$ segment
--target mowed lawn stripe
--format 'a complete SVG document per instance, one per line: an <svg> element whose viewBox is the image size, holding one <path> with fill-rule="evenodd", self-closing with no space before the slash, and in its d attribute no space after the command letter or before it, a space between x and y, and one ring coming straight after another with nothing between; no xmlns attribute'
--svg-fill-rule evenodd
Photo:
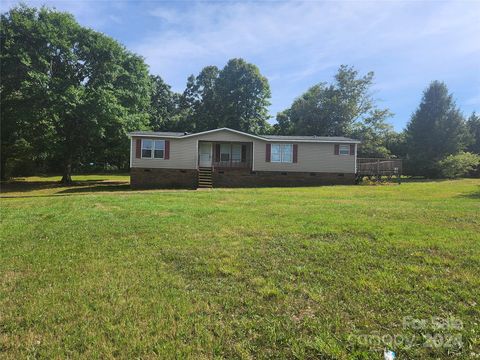
<svg viewBox="0 0 480 360"><path fill-rule="evenodd" d="M407 183L397 186L338 186L309 188L217 189L210 191L147 191L87 192L56 196L54 190L41 190L42 197L1 199L1 232L0 351L8 358L26 357L211 358L379 358L382 350L353 341L350 335L363 334L421 336L420 331L402 328L402 319L407 316L423 319L453 316L463 321L463 348L457 349L396 346L400 356L412 358L449 358L453 350L460 359L480 351L478 342L480 245L480 180L471 180Z"/></svg>

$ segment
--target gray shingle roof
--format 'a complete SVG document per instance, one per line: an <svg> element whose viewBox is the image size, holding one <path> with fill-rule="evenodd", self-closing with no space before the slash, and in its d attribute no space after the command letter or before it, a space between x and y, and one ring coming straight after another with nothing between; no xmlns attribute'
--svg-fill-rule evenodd
<svg viewBox="0 0 480 360"><path fill-rule="evenodd" d="M316 142L314 141L323 142L354 142L359 143L359 141L351 138L334 136L294 136L272 135L254 135L246 133L236 130L225 128L221 128L208 131L196 133L180 132L163 132L141 131L137 131L129 133L130 136L141 136L164 137L173 137L180 138L188 136L194 136L198 134L208 133L222 130L226 130L234 132L243 134L249 136L266 140L281 141L297 141Z"/></svg>
<svg viewBox="0 0 480 360"><path fill-rule="evenodd" d="M134 132L130 132L129 135L134 136L163 136L180 137L185 135L188 133L182 132L163 132L143 131L136 131Z"/></svg>
<svg viewBox="0 0 480 360"><path fill-rule="evenodd" d="M260 136L270 140L310 140L327 141L350 142L356 140L349 138L345 137L331 136L294 136L272 135L260 135Z"/></svg>

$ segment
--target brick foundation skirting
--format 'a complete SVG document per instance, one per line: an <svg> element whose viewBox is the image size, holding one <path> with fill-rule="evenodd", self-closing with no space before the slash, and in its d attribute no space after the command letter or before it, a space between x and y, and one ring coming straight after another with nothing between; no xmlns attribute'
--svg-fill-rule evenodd
<svg viewBox="0 0 480 360"><path fill-rule="evenodd" d="M283 187L330 185L351 185L355 183L355 174L351 173L289 172L251 171L247 169L215 169L213 173L213 186L218 188L225 187ZM198 176L197 170L193 169L159 169L131 168L130 173L131 183L131 187L136 189L145 188L182 188L193 189L197 188Z"/></svg>
<svg viewBox="0 0 480 360"><path fill-rule="evenodd" d="M213 174L213 187L286 187L307 186L330 185L353 185L355 182L355 174L351 173L330 173L290 172L252 171L243 169L228 169L224 170L215 170Z"/></svg>
<svg viewBox="0 0 480 360"><path fill-rule="evenodd" d="M130 181L131 187L135 189L154 188L178 188L197 189L198 174L196 169L164 169L150 168L152 169L144 168L130 168Z"/></svg>

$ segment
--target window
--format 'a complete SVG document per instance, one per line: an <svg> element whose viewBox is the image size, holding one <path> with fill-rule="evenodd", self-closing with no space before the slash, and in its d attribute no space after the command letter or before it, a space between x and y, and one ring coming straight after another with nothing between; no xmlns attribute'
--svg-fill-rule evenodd
<svg viewBox="0 0 480 360"><path fill-rule="evenodd" d="M158 158L163 159L164 157L165 141L161 140L159 141L157 140L153 142L155 143L154 150L154 158Z"/></svg>
<svg viewBox="0 0 480 360"><path fill-rule="evenodd" d="M282 162L283 162L292 163L293 153L292 149L294 147L290 144L284 144L282 150Z"/></svg>
<svg viewBox="0 0 480 360"><path fill-rule="evenodd" d="M271 147L271 162L275 162L292 163L293 159L293 145L291 144L272 144Z"/></svg>
<svg viewBox="0 0 480 360"><path fill-rule="evenodd" d="M339 154L342 155L350 155L350 149L349 145L340 145L339 148Z"/></svg>
<svg viewBox="0 0 480 360"><path fill-rule="evenodd" d="M231 153L232 158L232 162L241 162L242 158L242 145L240 144L232 144L232 155Z"/></svg>
<svg viewBox="0 0 480 360"><path fill-rule="evenodd" d="M152 157L152 153L153 141L148 139L142 139L142 158L150 158Z"/></svg>
<svg viewBox="0 0 480 360"><path fill-rule="evenodd" d="M281 162L281 146L283 145L276 144L272 144L271 149L271 162Z"/></svg>
<svg viewBox="0 0 480 360"><path fill-rule="evenodd" d="M160 140L142 139L142 148L141 155L142 153L142 158L150 158L163 159L164 157L165 145L165 141L164 140Z"/></svg>
<svg viewBox="0 0 480 360"><path fill-rule="evenodd" d="M220 161L230 161L230 144L221 144L220 147Z"/></svg>

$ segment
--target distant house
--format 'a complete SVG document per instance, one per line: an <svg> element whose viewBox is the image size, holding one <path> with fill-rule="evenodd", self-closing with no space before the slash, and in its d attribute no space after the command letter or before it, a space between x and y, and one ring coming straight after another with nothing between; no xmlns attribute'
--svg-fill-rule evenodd
<svg viewBox="0 0 480 360"><path fill-rule="evenodd" d="M253 135L227 128L222 128L196 133L158 132L133 132L129 134L131 141L130 163L131 171L131 187L136 188L158 188L237 187L276 186L300 186L330 184L353 184L355 180L357 147L359 141L344 137Z"/></svg>

